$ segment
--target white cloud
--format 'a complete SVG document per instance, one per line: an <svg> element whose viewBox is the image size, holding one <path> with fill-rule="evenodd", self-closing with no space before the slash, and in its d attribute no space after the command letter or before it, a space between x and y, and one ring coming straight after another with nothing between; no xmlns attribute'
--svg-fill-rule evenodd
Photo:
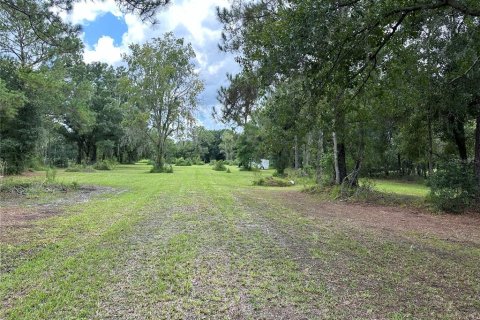
<svg viewBox="0 0 480 320"><path fill-rule="evenodd" d="M93 48L86 47L84 51L84 60L86 63L97 62L102 62L114 65L121 61L121 54L125 51L120 47L116 47L114 44L114 39L108 36L102 36L94 46Z"/></svg>
<svg viewBox="0 0 480 320"><path fill-rule="evenodd" d="M207 70L210 75L214 75L218 73L222 67L224 67L226 62L227 61L223 60L218 63L208 66Z"/></svg>
<svg viewBox="0 0 480 320"><path fill-rule="evenodd" d="M215 6L225 7L229 6L228 0L186 0L180 3L175 3L169 7L166 11L160 13L158 17L161 24L166 24L168 29L172 30L180 26L184 26L189 32L191 37L191 41L201 46L207 38L219 38L220 34L220 30L213 30L203 25L206 20L216 19Z"/></svg>
<svg viewBox="0 0 480 320"><path fill-rule="evenodd" d="M141 43L145 41L147 37L147 33L149 30L154 31L155 27L147 23L142 21L138 16L131 14L126 14L124 17L127 27L128 31L123 34L122 41L122 46L126 47L133 43Z"/></svg>
<svg viewBox="0 0 480 320"><path fill-rule="evenodd" d="M71 13L67 14L64 13L63 16L64 20L68 21L74 24L83 24L90 21L94 21L97 17L101 15L109 12L115 16L120 17L122 16L122 13L118 6L114 0L106 0L104 1L94 0L92 1L83 1L75 2L72 9Z"/></svg>

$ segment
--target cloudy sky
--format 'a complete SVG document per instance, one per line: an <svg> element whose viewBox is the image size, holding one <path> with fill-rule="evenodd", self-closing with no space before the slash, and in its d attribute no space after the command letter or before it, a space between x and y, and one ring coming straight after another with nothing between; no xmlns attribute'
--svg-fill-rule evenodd
<svg viewBox="0 0 480 320"><path fill-rule="evenodd" d="M121 54L129 51L128 45L132 43L143 43L154 37L162 36L166 32L173 31L177 37L182 37L191 43L196 53L196 64L205 83L205 89L200 98L200 106L197 116L199 123L210 129L221 128L221 124L215 122L211 115L212 107L218 104L216 100L216 93L219 87L226 84L226 73L238 73L238 67L234 61L233 56L219 51L217 46L221 37L221 25L216 17L216 7L228 7L228 0L174 0L172 4L158 13L158 23L153 25L149 22L142 22L140 18L131 14L123 15L113 0L97 1L76 2L71 13L62 17L73 24L80 24L83 29L81 36L85 44L84 59L87 63L97 61L108 63L115 66L121 64Z"/></svg>

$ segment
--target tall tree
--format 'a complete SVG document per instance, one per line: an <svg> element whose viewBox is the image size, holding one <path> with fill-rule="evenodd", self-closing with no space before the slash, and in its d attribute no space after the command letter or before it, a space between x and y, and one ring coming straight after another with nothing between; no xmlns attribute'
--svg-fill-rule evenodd
<svg viewBox="0 0 480 320"><path fill-rule="evenodd" d="M166 33L163 38L156 38L142 45L130 45L131 54L123 56L128 66L129 96L128 104L132 108L137 109L144 119L142 125L145 136L155 145L155 170L160 172L164 170L166 140L178 131L182 131L186 126L194 121L193 113L197 106L198 95L203 88L203 84L195 70L192 60L195 54L190 44L185 44L183 39L176 39L172 33Z"/></svg>

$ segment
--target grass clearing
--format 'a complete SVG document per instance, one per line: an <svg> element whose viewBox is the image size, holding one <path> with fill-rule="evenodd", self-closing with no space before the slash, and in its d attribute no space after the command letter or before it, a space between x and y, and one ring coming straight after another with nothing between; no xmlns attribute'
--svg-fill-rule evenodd
<svg viewBox="0 0 480 320"><path fill-rule="evenodd" d="M57 172L58 181L108 187L108 192L96 194L84 202L62 204L60 214L33 221L28 227L12 229L18 241L1 243L2 270L0 289L2 319L39 319L232 318L402 319L417 318L474 319L480 317L478 260L480 256L478 220L454 221L447 217L428 217L435 228L418 230L418 216L401 211L392 213L383 207L363 207L355 205L328 205L311 196L299 192L300 185L289 188L252 186L255 177L272 175L269 171L253 174L228 165L231 173L212 170L210 166L175 167L175 174L149 174L150 165L118 165L115 170L89 173L77 172ZM404 221L404 225L388 224L393 219ZM457 233L459 227L465 229L465 234ZM14 207L32 206L31 202Z"/></svg>
<svg viewBox="0 0 480 320"><path fill-rule="evenodd" d="M387 180L377 179L373 180L375 189L381 192L398 194L403 195L421 197L426 197L429 192L429 188L423 184L414 182L406 182Z"/></svg>

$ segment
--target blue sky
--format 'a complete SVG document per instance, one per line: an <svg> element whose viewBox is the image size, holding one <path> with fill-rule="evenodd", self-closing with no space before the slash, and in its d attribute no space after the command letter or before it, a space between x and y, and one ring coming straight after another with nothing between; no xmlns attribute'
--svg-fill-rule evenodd
<svg viewBox="0 0 480 320"><path fill-rule="evenodd" d="M200 98L200 105L197 115L199 123L210 129L223 128L221 124L216 122L211 116L212 107L219 105L216 99L217 91L221 85L226 85L226 73L237 73L239 68L231 55L218 51L218 44L221 38L221 25L216 16L215 7L228 7L228 0L174 0L172 4L157 14L158 24L153 25L148 22L144 22L137 16L130 14L123 14L113 0L98 1L76 2L71 13L62 15L65 20L82 26L82 38L85 44L84 57L85 62L101 61L116 66L121 64L121 53L128 53L128 45L132 43L143 43L154 37L158 37L172 30L177 37L182 37L191 43L196 53L196 65L200 75L205 83L205 89Z"/></svg>

